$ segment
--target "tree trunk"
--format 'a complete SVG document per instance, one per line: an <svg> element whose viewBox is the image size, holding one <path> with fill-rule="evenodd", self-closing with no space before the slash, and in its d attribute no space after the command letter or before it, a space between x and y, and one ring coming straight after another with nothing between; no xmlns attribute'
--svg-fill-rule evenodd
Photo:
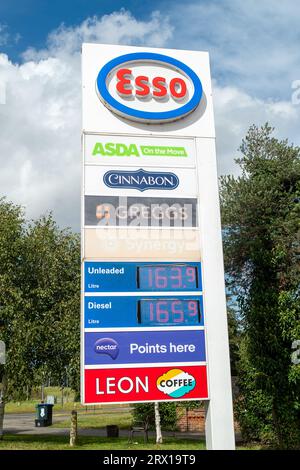
<svg viewBox="0 0 300 470"><path fill-rule="evenodd" d="M277 447L282 450L286 448L285 443L284 445L284 440L282 436L282 432L279 420L278 419L278 412L277 405L275 399L273 399L272 411L272 415L274 430L275 431L276 443Z"/></svg>
<svg viewBox="0 0 300 470"><path fill-rule="evenodd" d="M159 404L158 402L155 402L154 407L155 405L155 418L156 436L156 443L160 443L159 444L163 442L162 437L160 421Z"/></svg>
<svg viewBox="0 0 300 470"><path fill-rule="evenodd" d="M2 380L2 384L0 383L1 386L0 391L0 440L4 439L3 438L3 424L4 420L5 404L5 378L3 375Z"/></svg>
<svg viewBox="0 0 300 470"><path fill-rule="evenodd" d="M4 439L3 438L3 424L4 418L5 404L4 397L0 396L0 440Z"/></svg>
<svg viewBox="0 0 300 470"><path fill-rule="evenodd" d="M73 447L76 445L77 441L77 411L73 410L72 409L71 418L70 437L70 446Z"/></svg>

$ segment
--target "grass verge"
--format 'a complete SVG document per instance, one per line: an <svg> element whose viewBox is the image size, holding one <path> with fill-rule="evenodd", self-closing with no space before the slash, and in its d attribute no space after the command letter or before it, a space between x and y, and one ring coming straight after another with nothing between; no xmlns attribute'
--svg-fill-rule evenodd
<svg viewBox="0 0 300 470"><path fill-rule="evenodd" d="M164 444L157 445L154 438L150 438L147 444L144 443L143 438L138 437L134 439L132 443L129 443L127 438L87 437L83 436L78 439L78 445L74 448L70 448L68 437L64 436L27 435L12 435L6 434L0 444L0 450L205 450L205 445L204 441L194 441L185 439L173 438L164 438Z"/></svg>
<svg viewBox="0 0 300 470"><path fill-rule="evenodd" d="M132 414L129 412L125 413L114 413L108 414L104 413L92 414L88 414L78 413L78 428L84 429L99 428L103 428L109 425L117 425L121 429L129 429L132 422ZM70 418L55 423L53 423L52 427L59 428L66 428L70 427Z"/></svg>

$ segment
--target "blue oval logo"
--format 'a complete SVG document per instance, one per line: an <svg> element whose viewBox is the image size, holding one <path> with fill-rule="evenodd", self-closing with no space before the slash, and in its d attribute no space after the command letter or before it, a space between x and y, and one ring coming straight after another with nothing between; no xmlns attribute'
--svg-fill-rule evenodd
<svg viewBox="0 0 300 470"><path fill-rule="evenodd" d="M105 173L103 179L105 185L111 188L116 188L135 189L142 192L149 189L164 190L173 190L177 188L179 184L179 178L174 173L166 172L151 172L140 169L133 171L124 171L112 170Z"/></svg>
<svg viewBox="0 0 300 470"><path fill-rule="evenodd" d="M193 70L182 62L166 55L144 52L140 52L122 55L108 62L99 72L96 83L98 95L103 104L112 111L121 116L131 120L152 123L161 123L173 121L184 117L194 111L200 103L203 93L202 85L199 78ZM131 92L130 69L127 68L134 64L154 66L164 66L169 70L180 72L188 81L192 85L193 91L190 96L186 93L187 89L184 78L172 78L168 84L164 77L155 77L151 84L147 83L147 76L140 76L135 78L136 95L139 100L139 104L144 102L144 107L147 107L149 91L153 89L153 96L157 104L155 108L164 108L166 101L166 90L169 89L174 99L175 108L164 111L149 111L140 109L141 106L133 107L127 105L135 98ZM112 79L114 72L120 72L120 66L126 66L126 68L122 69L123 74L118 77L118 99L111 94L108 81ZM179 106L182 96L186 98L183 104Z"/></svg>
<svg viewBox="0 0 300 470"><path fill-rule="evenodd" d="M108 337L109 338L102 338L97 340L94 345L94 351L98 354L104 354L109 355L112 359L116 359L119 353L119 346L117 342L113 339Z"/></svg>

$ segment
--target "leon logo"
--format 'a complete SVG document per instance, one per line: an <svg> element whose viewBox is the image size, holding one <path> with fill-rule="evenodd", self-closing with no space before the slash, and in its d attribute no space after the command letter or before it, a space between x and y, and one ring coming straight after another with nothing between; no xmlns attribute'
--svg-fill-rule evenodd
<svg viewBox="0 0 300 470"><path fill-rule="evenodd" d="M127 54L117 57L105 64L99 72L96 83L96 90L100 99L105 106L116 114L131 120L149 123L159 123L170 122L185 117L196 109L200 102L203 94L201 81L194 71L184 63L172 57L156 53L144 52Z"/></svg>
<svg viewBox="0 0 300 470"><path fill-rule="evenodd" d="M158 378L157 381L157 388L166 395L172 396L170 397L174 398L178 398L182 397L187 394L195 388L196 382L195 378L190 374L179 369L172 369Z"/></svg>
<svg viewBox="0 0 300 470"><path fill-rule="evenodd" d="M135 189L142 192L149 189L164 190L173 190L179 186L179 178L174 173L166 172L149 172L142 169L134 171L116 171L112 170L105 173L103 179L105 185L111 188L116 188Z"/></svg>
<svg viewBox="0 0 300 470"><path fill-rule="evenodd" d="M96 341L94 347L94 351L98 354L105 354L109 355L112 359L116 359L119 353L119 348L118 344L114 339L110 338L101 338Z"/></svg>

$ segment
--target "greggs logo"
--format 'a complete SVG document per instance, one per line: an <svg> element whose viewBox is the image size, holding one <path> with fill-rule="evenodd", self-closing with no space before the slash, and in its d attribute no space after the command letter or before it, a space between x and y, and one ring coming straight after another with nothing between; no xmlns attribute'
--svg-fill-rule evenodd
<svg viewBox="0 0 300 470"><path fill-rule="evenodd" d="M138 52L120 56L108 62L100 71L98 75L96 85L98 96L105 106L115 113L130 120L157 123L171 122L184 117L196 109L202 99L202 85L200 79L192 69L182 62L166 55L144 52Z"/></svg>

